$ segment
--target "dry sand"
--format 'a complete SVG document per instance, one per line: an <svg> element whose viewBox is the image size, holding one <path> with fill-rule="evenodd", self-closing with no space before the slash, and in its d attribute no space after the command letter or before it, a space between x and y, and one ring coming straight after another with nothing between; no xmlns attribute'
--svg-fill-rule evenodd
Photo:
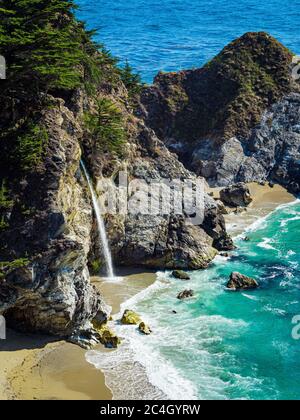
<svg viewBox="0 0 300 420"><path fill-rule="evenodd" d="M80 399L91 400L105 400L113 398L110 390L106 387L103 373L88 363L85 358L85 350L71 344L63 342L55 342L49 337L25 335L10 331L9 330L7 340L0 340L0 400L16 399L39 400L76 400ZM265 216L281 204L295 201L294 197L281 187L277 185L273 188L256 184L249 184L254 201L245 212L238 214L230 214L225 217L230 233L234 236L244 231L245 228L261 217ZM112 306L114 315L119 312L120 304L152 283L155 279L155 273L134 273L123 272L117 273L124 278L120 281L108 282L100 278L93 278L93 281L102 292L107 302ZM214 195L218 196L219 189L213 189Z"/></svg>

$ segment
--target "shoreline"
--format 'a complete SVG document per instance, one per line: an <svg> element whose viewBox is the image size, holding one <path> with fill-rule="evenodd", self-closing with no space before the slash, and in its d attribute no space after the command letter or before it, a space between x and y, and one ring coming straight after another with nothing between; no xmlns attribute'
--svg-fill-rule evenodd
<svg viewBox="0 0 300 420"><path fill-rule="evenodd" d="M113 400L113 395L106 383L105 374L86 360L86 351L72 344L61 341L57 342L52 337L33 335L26 335L8 330L8 337L6 341L0 341L0 400L75 400L79 399L92 400ZM225 216L226 223L230 234L234 237L240 234L257 220L268 215L280 205L295 201L294 196L278 185L273 188L252 183L249 186L253 201L246 211L237 214L231 213ZM121 304L148 287L155 282L156 276L154 272L142 272L131 270L131 274L122 269L124 276L121 280L113 281L106 281L100 277L92 278L92 282L99 288L108 304L112 307L112 315L118 314ZM217 198L219 189L210 189ZM97 346L95 350L106 351L102 346Z"/></svg>

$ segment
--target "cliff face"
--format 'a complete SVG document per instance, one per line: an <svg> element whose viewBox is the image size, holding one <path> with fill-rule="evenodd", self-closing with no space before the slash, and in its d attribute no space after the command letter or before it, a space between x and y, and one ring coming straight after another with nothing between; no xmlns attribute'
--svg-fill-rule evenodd
<svg viewBox="0 0 300 420"><path fill-rule="evenodd" d="M200 69L158 75L153 86L146 88L142 94L142 106L140 110L149 126L153 128L170 150L175 151L186 166L197 174L204 176L211 185L224 186L240 181L251 181L271 179L282 183L297 192L299 188L295 185L300 181L295 175L295 164L297 167L298 154L293 158L285 146L291 141L286 139L293 137L291 142L296 150L297 136L297 126L299 118L295 105L296 96L290 94L299 92L299 85L291 78L292 62L292 53L270 36L264 33L249 33L230 44L212 61ZM286 133L285 138L280 140L279 130ZM260 142L256 137L264 138L264 143ZM269 134L266 133L266 123L269 127ZM288 107L288 117L284 115ZM280 120L280 127L276 124ZM290 161L287 165L287 157Z"/></svg>
<svg viewBox="0 0 300 420"><path fill-rule="evenodd" d="M64 100L48 97L51 107L42 110L35 122L47 135L47 140L38 169L20 178L11 194L11 208L6 216L7 226L1 229L1 253L2 265L0 284L0 311L4 313L9 324L15 327L35 331L41 331L66 337L76 330L84 328L88 321L101 311L103 316L107 317L107 310L99 294L90 283L86 257L90 247L90 235L92 223L92 213L87 192L79 171L79 161L81 154L79 141L82 135L82 131L72 112L64 106ZM9 187L13 184L10 179Z"/></svg>
<svg viewBox="0 0 300 420"><path fill-rule="evenodd" d="M192 224L185 215L164 214L132 213L114 215L110 214L106 216L106 225L114 261L117 266L141 266L160 269L169 268L189 268L194 269L205 268L215 256L218 250L232 249L232 241L226 232L224 219L219 210L214 200L205 193L204 206L204 219L199 226ZM153 131L146 126L143 120L133 114L133 110L128 104L129 100L128 93L121 83L112 93L106 87L100 86L98 98L106 98L112 100L122 113L125 130L127 134L122 156L104 154L96 148L89 132L82 142L86 160L100 192L102 191L104 175L109 178L110 186L114 193L118 187L118 175L120 171L125 171L129 181L136 180L150 184L154 182L159 183L164 180L168 181L189 179L195 181L195 175L186 169L175 154L170 152L162 141L160 141ZM101 251L94 246L91 258L95 258Z"/></svg>
<svg viewBox="0 0 300 420"><path fill-rule="evenodd" d="M103 265L102 252L94 219L90 195L80 169L80 158L84 159L99 196L104 188L104 182L109 183L113 194L118 190L118 173L125 170L129 181L137 179L146 183L188 179L195 181L197 173L203 175L214 184L226 184L238 180L250 180L271 177L291 187L291 176L297 191L299 134L299 95L289 93L293 90L288 72L292 54L266 34L248 34L230 45L219 56L203 69L158 76L154 86L143 89L141 95L136 95L140 87L128 71L122 73L112 58L102 51L98 52L82 28L68 13L58 22L67 31L76 32L81 52L74 62L75 74L70 73L64 66L63 80L55 65L51 70L53 78L47 78L33 59L31 71L36 80L29 85L30 71L26 71L26 84L19 74L19 65L14 66L13 58L14 50L10 52L11 77L5 82L0 98L1 157L0 166L0 313L5 315L9 325L26 330L41 331L58 335L94 339L90 323L95 317L102 322L107 321L109 309L90 281L90 271ZM130 213L105 215L105 222L115 266L141 266L161 269L170 268L205 268L219 251L233 248L232 240L227 235L223 216L214 200L205 193L203 219L197 224L192 224L187 215ZM49 59L48 51L43 51L45 60ZM28 46L28 55L34 47ZM50 38L49 48L54 48Z"/></svg>
<svg viewBox="0 0 300 420"><path fill-rule="evenodd" d="M0 10L4 17L0 22L0 51L8 57L8 79L3 82L3 89L0 93L0 138L1 144L0 167L0 314L4 314L9 325L19 329L49 333L61 336L72 336L74 341L94 342L95 335L90 322L97 318L98 323L107 321L109 310L103 299L90 282L90 271L103 264L89 191L80 169L80 158L84 159L99 194L106 178L115 190L117 186L116 176L120 170L126 170L130 180L137 178L148 182L174 179L195 178L147 125L142 117L133 113L139 102L136 92L132 87L134 78L128 71L122 73L108 54L102 50L98 52L81 25L75 22L68 8L62 16L60 10L70 3L43 5L45 14L52 14L52 20L39 19L36 3L24 2L16 12L18 16L16 22L29 37L18 47L19 38L11 39L3 35L11 24L10 11ZM205 194L204 220L197 227L182 215L108 214L105 219L115 265L142 266L157 268L205 268L220 249L231 249L232 243L226 232L224 220L213 199ZM33 15L36 23L24 18L22 7L26 8L26 16ZM41 30L45 36L46 49L39 43ZM52 24L52 31L57 31L57 42L53 43L53 33L47 34ZM78 42L76 55L71 55L74 41ZM35 52L45 65L37 65ZM26 51L27 62L21 60ZM53 63L53 55L59 61Z"/></svg>

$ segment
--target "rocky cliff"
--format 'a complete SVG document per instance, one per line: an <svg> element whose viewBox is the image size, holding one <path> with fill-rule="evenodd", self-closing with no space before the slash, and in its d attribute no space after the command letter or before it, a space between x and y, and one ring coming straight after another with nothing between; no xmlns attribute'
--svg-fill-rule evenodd
<svg viewBox="0 0 300 420"><path fill-rule="evenodd" d="M109 309L90 281L90 272L101 267L101 252L88 188L80 170L80 159L84 158L96 188L100 192L105 178L117 189L116 175L126 168L130 179L137 178L147 181L180 178L195 179L195 175L186 169L146 123L134 110L140 107L137 93L140 88L131 72L118 70L115 60L104 50L94 44L82 25L74 19L71 2L32 3L26 2L1 9L0 32L0 52L7 57L8 77L3 83L0 95L0 275L0 314L4 314L9 325L19 329L44 332L60 336L72 336L75 341L85 340L95 342L91 322L96 317L98 325L108 319ZM205 194L204 218L199 225L194 225L182 215L107 215L105 220L115 265L144 266L155 268L205 268L219 250L232 248L232 242L226 232L224 220L212 198ZM13 21L9 20L12 12L17 18Z"/></svg>
<svg viewBox="0 0 300 420"><path fill-rule="evenodd" d="M202 69L169 74L159 74L153 86L143 88L128 68L122 70L117 67L116 62L105 50L94 44L82 25L75 20L68 1L43 4L45 16L36 10L37 5L26 1L14 12L18 19L9 21L11 10L0 9L4 17L0 22L0 50L8 59L8 79L4 81L0 95L0 313L5 315L9 325L26 330L45 332L90 341L94 337L91 323L96 317L98 325L108 320L109 309L90 281L90 273L99 271L103 263L102 252L94 218L90 194L80 168L80 159L84 159L99 196L108 182L113 195L118 189L118 173L125 170L129 181L137 179L146 183L188 179L194 181L199 173L213 184L226 185L239 180L275 179L295 191L299 190L299 94L290 77L291 53L266 34L248 34L226 47L222 53ZM115 266L140 266L158 269L171 268L204 269L220 250L232 249L233 244L226 232L224 219L215 201L205 193L203 199L203 218L196 224L191 222L188 213L118 213L105 215L105 222ZM17 35L22 29L24 42L14 35L11 24L17 24ZM41 31L45 36L40 44ZM23 18L31 14L33 20Z"/></svg>
<svg viewBox="0 0 300 420"><path fill-rule="evenodd" d="M172 151L176 152L183 164L197 174L204 176L211 185L220 186L228 185L241 181L258 181L273 180L282 184L294 192L299 192L299 114L299 83L292 78L293 54L277 41L266 33L248 33L227 46L217 57L200 69L158 75L153 85L143 90L141 113L148 124Z"/></svg>

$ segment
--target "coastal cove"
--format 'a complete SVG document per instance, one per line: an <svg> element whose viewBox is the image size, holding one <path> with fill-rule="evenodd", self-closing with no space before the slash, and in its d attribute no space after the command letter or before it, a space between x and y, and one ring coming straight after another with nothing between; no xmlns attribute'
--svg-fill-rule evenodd
<svg viewBox="0 0 300 420"><path fill-rule="evenodd" d="M140 0L107 2L95 0L18 0L1 3L0 13L0 400L109 400L109 411L113 400L300 400L300 238L300 59L297 55L300 2L270 0L271 9L256 0L242 0L238 5L222 0L188 2L176 0ZM103 25L103 34L92 29Z"/></svg>
<svg viewBox="0 0 300 420"><path fill-rule="evenodd" d="M47 344L47 337L23 337L19 334L15 339L20 349L11 350L7 352L1 347L0 357L1 375L1 399L79 399L92 399L101 400L122 397L122 399L139 396L139 388L142 382L143 389L159 398L163 398L164 394L157 386L160 382L155 382L156 387L151 383L146 370L147 366L140 365L137 370L138 364L131 350L139 350L142 344L145 355L153 349L146 342L152 341L153 337L141 337L135 330L132 335L135 339L134 344L138 348L128 349L125 341L124 355L118 354L115 362L120 364L122 374L122 362L126 356L126 352L130 351L126 366L127 372L131 363L135 363L135 369L131 371L136 375L133 382L127 377L120 375L120 371L117 367L112 369L113 364L110 359L116 350L104 350L100 348L91 353L68 343L53 343ZM110 282L100 278L94 278L94 284L99 287L109 305L113 308L114 319L118 320L122 311L126 307L134 308L153 325L154 334L154 338L161 330L160 321L155 319L147 313L148 300L155 293L155 281L159 289L162 285L161 299L165 293L164 288L170 289L173 297L169 296L171 307L162 310L167 318L170 310L178 306L175 301L176 291L185 286L179 281L171 278L166 274L136 273L128 277L124 271L119 273L123 280L118 282ZM227 215L227 221L234 232L236 224L243 226L243 232L256 221L260 221L277 207L294 202L294 197L277 186L274 188L262 187L254 183L250 188L254 201L247 211L240 215ZM204 281L204 289L201 293L201 300L210 302L210 288ZM215 264L221 264L230 267L230 261L219 257ZM191 395L188 388L183 388L187 394L177 396L182 399ZM171 315L181 317L186 310L186 304L182 303L185 307L176 315ZM114 379L114 369L118 376L120 389ZM126 334L127 327L120 327L120 334ZM109 389L105 389L105 382L111 387L112 394ZM125 391L130 380L130 393ZM105 381L101 372L101 367L106 377ZM194 322L191 315L189 325ZM199 272L202 278L205 272ZM195 280L200 285L202 280ZM258 292L252 292L253 297ZM85 361L86 357L92 363ZM111 366L108 371L105 366ZM146 311L144 307L143 301L145 301ZM211 340L215 339L212 333ZM92 353L96 356L91 358ZM94 364L100 368L96 369Z"/></svg>
<svg viewBox="0 0 300 420"><path fill-rule="evenodd" d="M282 189L252 185L251 190L255 197L252 205L244 215L230 215L232 230L238 222L243 224L244 234L236 239L237 250L232 252L230 257L217 257L208 270L189 273L192 280L189 284L196 292L196 297L184 302L176 302L176 295L185 285L182 281L173 279L170 273L158 273L156 282L145 291L123 303L121 312L129 306L140 314L155 331L150 337L139 337L134 328L116 327L119 335L124 336L125 344L120 349L104 354L93 351L87 352L87 359L106 374L106 380L116 399L141 399L140 389L144 390L141 398L152 399L176 398L182 399L295 399L298 394L298 360L299 342L292 339L292 318L296 315L299 302L299 290L297 284L299 249L292 237L282 242L281 235L287 236L283 227L292 226L295 233L298 229L300 217L298 202ZM226 280L232 271L241 271L256 278L260 284L260 289L243 293L225 291ZM250 242L242 241L243 235L250 236ZM269 361L266 365L265 352L267 352ZM294 393L288 392L291 385ZM258 341L256 346L254 336Z"/></svg>

